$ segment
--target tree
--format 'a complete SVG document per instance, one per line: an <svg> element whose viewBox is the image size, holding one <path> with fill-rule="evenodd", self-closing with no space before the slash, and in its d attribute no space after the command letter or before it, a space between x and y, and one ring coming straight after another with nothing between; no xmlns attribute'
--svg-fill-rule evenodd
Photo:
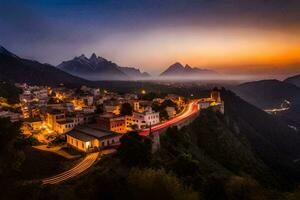
<svg viewBox="0 0 300 200"><path fill-rule="evenodd" d="M144 167L149 165L151 161L152 157L152 152L151 154L152 146L152 141L148 137L144 137L139 135L135 132L131 132L129 133L124 135L120 140L120 146L118 149L118 153L121 160L124 164L131 167L133 166L137 166Z"/></svg>
<svg viewBox="0 0 300 200"><path fill-rule="evenodd" d="M169 107L173 107L177 108L177 104L172 101L173 100L168 99L166 100L164 100L161 105L163 108Z"/></svg>
<svg viewBox="0 0 300 200"><path fill-rule="evenodd" d="M120 112L121 115L132 115L132 107L129 103L125 103L123 104L122 104Z"/></svg>
<svg viewBox="0 0 300 200"><path fill-rule="evenodd" d="M176 174L182 177L192 177L196 175L199 170L199 161L196 160L192 158L192 156L193 155L184 153L180 155L179 156L176 160L173 167Z"/></svg>
<svg viewBox="0 0 300 200"><path fill-rule="evenodd" d="M7 171L8 172L12 170L18 170L20 166L23 159L22 152L21 153L17 140L18 142L18 138L20 135L20 123L16 122L17 123L13 123L7 118L0 118L0 177L3 175L7 175Z"/></svg>
<svg viewBox="0 0 300 200"><path fill-rule="evenodd" d="M168 119L169 117L169 116L166 110L164 109L160 110L159 113L160 119Z"/></svg>
<svg viewBox="0 0 300 200"><path fill-rule="evenodd" d="M253 179L252 178L236 176L232 176L226 183L224 187L225 188L226 196L229 198L227 199L238 200L242 199L247 200L253 200L260 199L262 200L267 199L264 191L260 185Z"/></svg>
<svg viewBox="0 0 300 200"><path fill-rule="evenodd" d="M133 199L142 199L146 200L161 199L170 200L168 199L177 200L187 200L198 199L198 194L191 189L185 187L177 177L169 173L162 169L157 170L153 169L132 169L130 173L128 178L129 190L132 194Z"/></svg>

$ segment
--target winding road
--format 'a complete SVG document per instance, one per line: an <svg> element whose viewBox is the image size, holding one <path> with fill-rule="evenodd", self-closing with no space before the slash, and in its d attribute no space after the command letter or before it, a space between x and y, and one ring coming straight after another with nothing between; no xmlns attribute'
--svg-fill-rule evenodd
<svg viewBox="0 0 300 200"><path fill-rule="evenodd" d="M190 102L182 113L175 117L169 120L164 122L165 123L158 124L156 125L151 127L151 132L156 131L160 131L158 130L164 129L180 122L181 121L190 117L197 113L199 111L198 102L199 101L195 100L191 102ZM150 131L150 129L148 128L146 129L145 129L139 133L140 135L145 136L149 135Z"/></svg>
<svg viewBox="0 0 300 200"><path fill-rule="evenodd" d="M100 152L94 152L96 153L91 153L86 156L81 162L71 169L60 174L47 178L43 179L42 182L43 185L48 184L57 184L62 182L66 180L74 177L86 170L93 165L93 163L97 160L99 153Z"/></svg>
<svg viewBox="0 0 300 200"><path fill-rule="evenodd" d="M100 153L98 152L94 152L96 153L90 153L79 163L74 167L69 170L57 175L47 178L43 179L42 182L43 185L48 184L58 184L62 182L72 178L83 172L89 168L94 164L98 157ZM151 131L157 131L171 126L180 122L181 121L190 117L197 113L199 111L198 102L197 100L193 100L195 101L190 102L184 110L184 111L175 117L163 123L159 124L156 125L151 128ZM148 129L145 129L139 133L140 135L145 136L149 135L150 131L149 127ZM101 155L106 154L110 154L116 151L115 149L111 149L109 150L105 150L101 152Z"/></svg>

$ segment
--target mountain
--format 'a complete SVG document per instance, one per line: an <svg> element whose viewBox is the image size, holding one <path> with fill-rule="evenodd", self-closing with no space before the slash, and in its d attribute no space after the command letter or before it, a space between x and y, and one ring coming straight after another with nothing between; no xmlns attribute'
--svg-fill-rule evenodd
<svg viewBox="0 0 300 200"><path fill-rule="evenodd" d="M141 79L146 77L146 74L141 73L139 69L128 67L121 67L114 63L104 58L100 57L93 53L89 59L84 54L71 60L62 62L57 67L71 74L90 80L124 80Z"/></svg>
<svg viewBox="0 0 300 200"><path fill-rule="evenodd" d="M172 171L190 185L196 188L199 187L199 191L203 191L199 183L208 182L212 179L219 182L212 185L218 187L229 181L231 176L238 176L258 181L262 185L269 187L277 187L281 189L300 183L300 166L298 162L300 155L300 132L289 127L286 123L250 104L239 97L230 91L223 89L221 92L221 96L224 101L225 109L224 115L210 109L202 110L197 118L191 123L180 130L174 128L168 129L166 133L161 135L160 142L159 161L158 165ZM207 199L228 199L226 198L204 198Z"/></svg>
<svg viewBox="0 0 300 200"><path fill-rule="evenodd" d="M23 83L25 82L29 84L40 85L57 85L61 83L68 86L78 86L86 84L89 84L89 81L76 77L65 72L55 67L48 64L42 64L36 61L29 60L20 58L7 50L5 48L0 46L0 80Z"/></svg>
<svg viewBox="0 0 300 200"><path fill-rule="evenodd" d="M284 82L291 83L299 87L300 87L300 74L298 75L296 75L288 78L284 80Z"/></svg>
<svg viewBox="0 0 300 200"><path fill-rule="evenodd" d="M232 93L227 91L222 91L221 96L225 103L225 120L231 129L231 130L235 132L237 137L245 138L244 144L248 143L259 158L268 166L282 176L284 176L292 179L297 177L298 181L300 180L299 165L295 162L300 156L300 132L289 127L286 123L272 115L268 114L248 103Z"/></svg>
<svg viewBox="0 0 300 200"><path fill-rule="evenodd" d="M296 86L285 81L271 80L263 80L261 81L257 81L245 83L238 86L232 89L236 94L245 100L254 105L262 109L276 109L273 113L275 116L283 120L289 124L300 129L300 88ZM284 107L288 108L281 111L275 111ZM288 106L284 104L288 104Z"/></svg>
<svg viewBox="0 0 300 200"><path fill-rule="evenodd" d="M262 81L257 81L245 83L239 85L232 90L238 95L252 104L259 107L264 109L269 108L277 107L281 105L281 103L287 100L293 104L300 100L300 89L294 85L289 83L276 80L260 80Z"/></svg>
<svg viewBox="0 0 300 200"><path fill-rule="evenodd" d="M150 74L146 72L144 72L142 73L139 69L131 67L119 67L117 68L128 76L134 79L145 79L150 77Z"/></svg>
<svg viewBox="0 0 300 200"><path fill-rule="evenodd" d="M159 75L162 77L179 78L202 78L208 76L210 76L208 77L219 75L214 71L206 69L201 69L196 67L192 67L188 65L183 66L181 63L177 62L170 66L163 72Z"/></svg>

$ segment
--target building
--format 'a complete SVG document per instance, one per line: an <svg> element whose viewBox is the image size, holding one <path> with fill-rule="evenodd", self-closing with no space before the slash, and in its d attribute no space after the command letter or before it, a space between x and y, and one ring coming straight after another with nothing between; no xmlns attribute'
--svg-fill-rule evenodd
<svg viewBox="0 0 300 200"><path fill-rule="evenodd" d="M39 118L33 118L25 120L24 124L28 124L32 129L33 131L40 130L42 126L42 124L43 124L41 119Z"/></svg>
<svg viewBox="0 0 300 200"><path fill-rule="evenodd" d="M132 102L133 111L139 112L140 108L140 106L139 101L136 101L136 100Z"/></svg>
<svg viewBox="0 0 300 200"><path fill-rule="evenodd" d="M175 117L176 113L176 109L173 107L168 107L170 106L166 107L165 109L168 114L169 118L171 118Z"/></svg>
<svg viewBox="0 0 300 200"><path fill-rule="evenodd" d="M12 112L10 111L0 111L0 118L9 118L11 122L15 122L20 120L21 118L21 114Z"/></svg>
<svg viewBox="0 0 300 200"><path fill-rule="evenodd" d="M46 114L46 123L49 128L53 130L55 129L56 124L58 121L62 121L66 119L65 113L58 110L54 110L50 109L52 110L48 110Z"/></svg>
<svg viewBox="0 0 300 200"><path fill-rule="evenodd" d="M158 124L160 122L159 113L160 112L153 112L151 107L146 107L145 111L143 112L133 112L133 115L131 116L125 116L125 118L126 128L130 130L130 128L135 124L137 129L141 129L154 125Z"/></svg>
<svg viewBox="0 0 300 200"><path fill-rule="evenodd" d="M66 134L67 144L72 147L80 151L87 152L100 149L114 145L115 145L119 144L121 136L123 135L117 133L106 130L103 130L98 128L85 126L81 126L71 131Z"/></svg>
<svg viewBox="0 0 300 200"><path fill-rule="evenodd" d="M112 113L116 115L119 115L121 111L121 106L119 102L115 101L108 101L106 100L103 105L104 112L108 113Z"/></svg>
<svg viewBox="0 0 300 200"><path fill-rule="evenodd" d="M104 130L108 130L119 133L126 133L125 118L124 116L117 116L111 113L106 113L99 116L98 121L99 128Z"/></svg>
<svg viewBox="0 0 300 200"><path fill-rule="evenodd" d="M211 99L215 102L220 103L221 101L220 91L216 88L214 88L211 93Z"/></svg>
<svg viewBox="0 0 300 200"><path fill-rule="evenodd" d="M65 133L71 130L77 126L80 125L86 124L92 122L94 118L94 114L90 114L90 113L87 114L83 112L70 113L67 115L63 112L59 110L48 110L46 114L46 124L49 128L58 133L61 134Z"/></svg>
<svg viewBox="0 0 300 200"><path fill-rule="evenodd" d="M208 98L203 98L199 100L199 103L200 109L206 109L210 107L215 111L218 111L224 114L224 101L221 100L221 97L220 92L216 87L211 93L210 97Z"/></svg>
<svg viewBox="0 0 300 200"><path fill-rule="evenodd" d="M94 99L94 97L92 96L84 96L79 99L83 99L81 100L83 101L85 105L89 106L93 105Z"/></svg>
<svg viewBox="0 0 300 200"><path fill-rule="evenodd" d="M57 121L53 128L54 131L60 134L62 134L70 131L77 125L73 122L75 121L71 119L67 119L63 120Z"/></svg>
<svg viewBox="0 0 300 200"><path fill-rule="evenodd" d="M168 94L165 98L165 100L169 100L168 99L172 101L177 104L178 107L183 107L185 104L184 98L180 96L173 94Z"/></svg>

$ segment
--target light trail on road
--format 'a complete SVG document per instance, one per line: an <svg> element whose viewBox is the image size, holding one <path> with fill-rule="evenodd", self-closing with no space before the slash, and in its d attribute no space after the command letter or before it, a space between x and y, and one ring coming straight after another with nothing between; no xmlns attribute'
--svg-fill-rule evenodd
<svg viewBox="0 0 300 200"><path fill-rule="evenodd" d="M151 131L157 131L171 126L181 121L182 120L192 116L193 115L199 111L198 103L199 102L195 100L195 101L190 102L187 107L186 111L185 111L181 114L180 115L173 118L163 123L156 125L152 127L151 126ZM149 128L144 130L139 133L141 136L145 136L149 135L150 131L150 129Z"/></svg>
<svg viewBox="0 0 300 200"><path fill-rule="evenodd" d="M97 159L99 154L99 152L94 152L96 153L91 153L86 156L81 162L71 169L60 174L47 178L43 179L42 182L43 186L45 184L57 184L62 182L66 180L74 177L91 167Z"/></svg>
<svg viewBox="0 0 300 200"><path fill-rule="evenodd" d="M60 174L47 178L43 179L42 182L43 185L48 184L58 184L69 179L74 177L91 167L97 159L99 154L99 152L95 152L97 153L91 153L86 156L81 162L71 169ZM199 111L198 102L199 101L195 100L191 102L190 102L185 110L179 115L163 123L151 127L151 131L158 131L171 126L187 118L192 116L198 112ZM145 136L149 135L150 131L149 127L148 129L145 129L139 133L140 135ZM101 153L103 154L110 154L116 151L115 149L111 150L105 150Z"/></svg>

